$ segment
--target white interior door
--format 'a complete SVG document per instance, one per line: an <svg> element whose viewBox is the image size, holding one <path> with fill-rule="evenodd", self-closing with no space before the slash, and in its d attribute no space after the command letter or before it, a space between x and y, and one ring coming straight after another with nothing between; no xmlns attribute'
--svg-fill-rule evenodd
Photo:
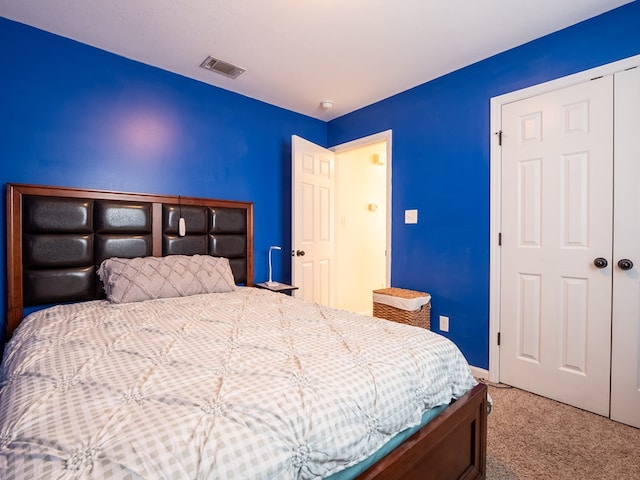
<svg viewBox="0 0 640 480"><path fill-rule="evenodd" d="M614 240L613 269L614 273L613 294L612 364L611 387L611 418L640 428L640 157L640 151L638 147L638 136L640 132L640 67L615 74L615 133ZM628 260L634 265L626 271L627 265L617 263L624 260Z"/></svg>
<svg viewBox="0 0 640 480"><path fill-rule="evenodd" d="M612 251L613 151L613 77L609 76L505 105L502 111L502 177L501 314L500 381L603 415L609 415L612 264L610 256ZM608 267L596 268L593 259L603 257L608 263Z"/></svg>
<svg viewBox="0 0 640 480"><path fill-rule="evenodd" d="M335 250L335 225L334 221L335 199L335 160L333 152L297 136L292 136L292 283L299 288L293 294L306 300L328 306L334 306Z"/></svg>

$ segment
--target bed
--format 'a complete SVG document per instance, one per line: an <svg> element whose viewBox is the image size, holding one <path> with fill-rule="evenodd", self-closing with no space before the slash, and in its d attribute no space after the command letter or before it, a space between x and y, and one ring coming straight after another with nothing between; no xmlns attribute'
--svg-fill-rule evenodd
<svg viewBox="0 0 640 480"><path fill-rule="evenodd" d="M472 479L485 477L487 397L486 386L476 383L462 354L451 342L428 330L316 305L282 294L253 288L253 204L247 202L17 184L7 184L7 340L0 376L0 478L194 478ZM180 217L185 219L186 232L180 233Z"/></svg>

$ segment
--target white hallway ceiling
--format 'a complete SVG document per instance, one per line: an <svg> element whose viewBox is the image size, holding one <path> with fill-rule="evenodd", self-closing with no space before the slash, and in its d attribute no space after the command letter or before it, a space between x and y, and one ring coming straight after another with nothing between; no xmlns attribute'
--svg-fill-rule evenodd
<svg viewBox="0 0 640 480"><path fill-rule="evenodd" d="M0 16L42 29L122 56L322 120L330 120L473 63L630 2L626 0L110 0L0 0ZM210 55L247 70L235 80L198 67ZM320 105L323 100L333 101L333 109L323 109Z"/></svg>

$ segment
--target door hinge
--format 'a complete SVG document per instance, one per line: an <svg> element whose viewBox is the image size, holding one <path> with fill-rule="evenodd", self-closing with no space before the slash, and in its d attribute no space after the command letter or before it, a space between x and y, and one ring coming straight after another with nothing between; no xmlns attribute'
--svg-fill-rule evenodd
<svg viewBox="0 0 640 480"><path fill-rule="evenodd" d="M502 244L502 234L503 233L499 232L498 237L498 245L501 246Z"/></svg>
<svg viewBox="0 0 640 480"><path fill-rule="evenodd" d="M499 146L502 146L502 140L503 132L504 131L500 130L497 132L494 133L498 136L498 142Z"/></svg>
<svg viewBox="0 0 640 480"><path fill-rule="evenodd" d="M501 344L501 334L499 331L497 334L497 345L500 346Z"/></svg>

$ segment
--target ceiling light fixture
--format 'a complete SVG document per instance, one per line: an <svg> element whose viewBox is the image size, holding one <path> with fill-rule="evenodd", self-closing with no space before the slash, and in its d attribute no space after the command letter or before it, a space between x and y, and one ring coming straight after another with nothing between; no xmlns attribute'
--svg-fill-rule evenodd
<svg viewBox="0 0 640 480"><path fill-rule="evenodd" d="M322 109L327 110L331 109L333 106L333 102L329 100L325 100L320 102L320 107L321 105Z"/></svg>

